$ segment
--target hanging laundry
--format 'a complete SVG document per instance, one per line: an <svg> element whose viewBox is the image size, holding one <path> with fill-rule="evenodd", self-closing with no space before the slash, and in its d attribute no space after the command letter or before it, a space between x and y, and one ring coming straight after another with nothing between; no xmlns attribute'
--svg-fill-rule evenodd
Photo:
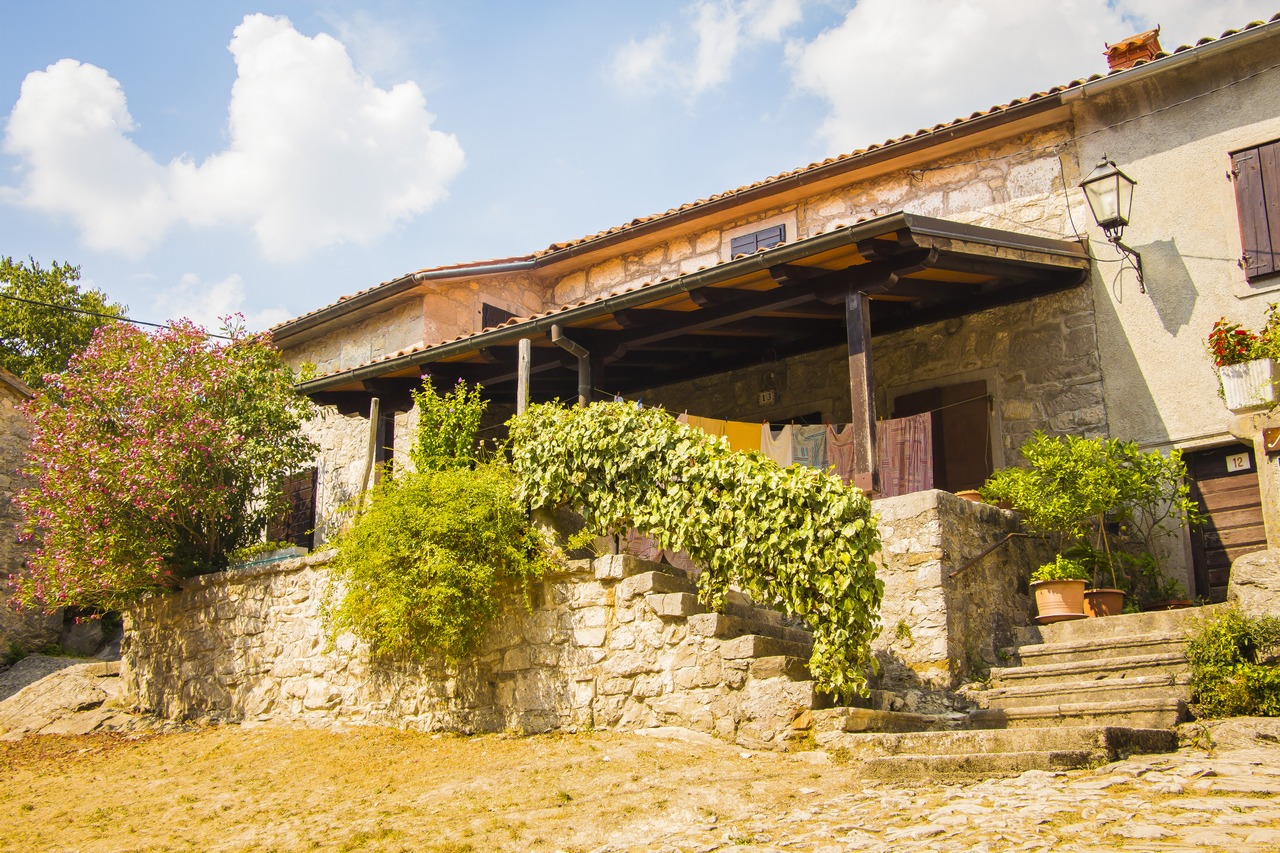
<svg viewBox="0 0 1280 853"><path fill-rule="evenodd" d="M933 489L933 467L932 414L925 412L917 415L877 422L877 444L880 473L880 498Z"/></svg>
<svg viewBox="0 0 1280 853"><path fill-rule="evenodd" d="M794 463L820 469L827 469L827 425L797 425L792 427L792 436L793 458Z"/></svg>
<svg viewBox="0 0 1280 853"><path fill-rule="evenodd" d="M710 435L717 437L724 436L726 421L721 419L705 418L703 417L688 415L686 423L690 426L697 428Z"/></svg>
<svg viewBox="0 0 1280 853"><path fill-rule="evenodd" d="M853 425L826 425L826 443L827 465L847 485L851 484L856 473L855 431Z"/></svg>
<svg viewBox="0 0 1280 853"><path fill-rule="evenodd" d="M760 432L758 424L734 421L725 421L724 435L733 450L739 452L754 451L761 451Z"/></svg>
<svg viewBox="0 0 1280 853"><path fill-rule="evenodd" d="M782 467L790 466L793 462L792 427L788 424L775 432L767 422L761 426L760 435L761 448L765 455Z"/></svg>

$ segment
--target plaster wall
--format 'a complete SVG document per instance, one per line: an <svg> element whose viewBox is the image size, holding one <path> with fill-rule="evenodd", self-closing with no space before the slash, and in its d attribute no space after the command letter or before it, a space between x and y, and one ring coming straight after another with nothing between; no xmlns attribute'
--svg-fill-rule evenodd
<svg viewBox="0 0 1280 853"><path fill-rule="evenodd" d="M1262 70L1275 64L1274 44L1266 44L1182 66L1150 80L1077 101L1074 106L1079 170L1086 173L1106 154L1136 181L1131 223L1123 240L1142 254L1148 293L1141 294L1134 274L1116 262L1118 254L1094 225L1080 192L1073 193L1077 222L1091 237L1093 253L1099 260L1094 277L1100 345L1112 435L1149 445L1191 447L1230 441L1231 415L1218 395L1218 378L1204 341L1220 316L1259 329L1268 303L1280 301L1280 276L1249 284L1239 263L1242 252L1230 157L1232 151L1280 138L1280 69Z"/></svg>
<svg viewBox="0 0 1280 853"><path fill-rule="evenodd" d="M1161 73L1159 78L1080 100L1073 108L1078 135L1077 153L1081 170L1087 172L1105 153L1138 183L1124 241L1142 254L1148 294L1140 293L1134 275L1113 261L1118 253L1091 227L1094 254L1100 259L1093 281L1111 435L1153 447L1194 449L1242 441L1255 447L1268 539L1274 547L1280 540L1280 459L1263 451L1261 428L1280 424L1276 415L1237 417L1227 410L1219 394L1217 373L1204 344L1215 321L1223 317L1255 330L1262 326L1267 305L1280 300L1280 275L1249 283L1240 264L1242 246L1229 153L1280 138L1280 69L1274 69L1274 40ZM1076 221L1093 225L1088 210L1082 207Z"/></svg>

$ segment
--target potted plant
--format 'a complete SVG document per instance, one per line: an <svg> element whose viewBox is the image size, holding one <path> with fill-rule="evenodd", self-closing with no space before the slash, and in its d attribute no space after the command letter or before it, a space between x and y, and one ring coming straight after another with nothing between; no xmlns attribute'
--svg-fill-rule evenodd
<svg viewBox="0 0 1280 853"><path fill-rule="evenodd" d="M997 470L982 488L983 497L991 502L1006 501L1023 514L1025 522L1052 544L1062 560L1081 568L1083 579L1094 583L1092 603L1083 610L1096 616L1122 613L1125 596L1137 568L1162 579L1161 557L1165 552L1164 537L1175 535L1182 524L1199 520L1197 506L1191 498L1179 450L1166 456L1156 451L1141 451L1136 442L1067 436L1055 438L1038 432L1021 449L1029 467Z"/></svg>
<svg viewBox="0 0 1280 853"><path fill-rule="evenodd" d="M1085 588L1091 573L1083 564L1058 554L1053 561L1042 565L1031 574L1031 586L1037 606L1037 621L1043 624L1062 621L1085 618L1083 607Z"/></svg>
<svg viewBox="0 0 1280 853"><path fill-rule="evenodd" d="M1280 303L1272 303L1267 310L1265 325L1258 334L1221 318L1214 324L1206 343L1219 373L1221 392L1228 408L1237 413L1276 405L1277 358L1280 354Z"/></svg>

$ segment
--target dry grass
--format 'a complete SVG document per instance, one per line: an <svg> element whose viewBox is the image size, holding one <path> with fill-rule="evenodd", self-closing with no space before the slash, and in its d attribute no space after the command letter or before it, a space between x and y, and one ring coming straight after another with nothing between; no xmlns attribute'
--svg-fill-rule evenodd
<svg viewBox="0 0 1280 853"><path fill-rule="evenodd" d="M609 842L641 850L671 829L686 837L696 825L706 826L706 841L721 841L732 822L790 809L800 788L821 788L825 796L856 789L860 783L846 772L792 756L751 754L723 744L697 744L607 733L526 738L434 736L380 729L340 731L230 727L134 739L119 736L39 737L0 746L0 850L151 851L425 851L429 853L506 850L588 850Z"/></svg>

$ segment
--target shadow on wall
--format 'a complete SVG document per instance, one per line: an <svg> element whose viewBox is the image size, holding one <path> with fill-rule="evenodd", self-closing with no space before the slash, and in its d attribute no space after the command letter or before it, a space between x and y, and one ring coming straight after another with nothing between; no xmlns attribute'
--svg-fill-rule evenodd
<svg viewBox="0 0 1280 853"><path fill-rule="evenodd" d="M1141 253L1147 292L1142 294L1137 286L1136 277L1128 264L1107 264L1104 273L1112 299L1117 304L1123 305L1133 300L1149 299L1156 311L1166 332L1174 336L1187 326L1194 312L1199 294L1184 261L1175 239L1157 241L1133 247ZM1105 264L1110 258L1099 259Z"/></svg>
<svg viewBox="0 0 1280 853"><path fill-rule="evenodd" d="M1132 272L1126 266L1122 274L1117 272L1115 264L1109 264L1094 276L1094 296L1098 346L1102 369L1107 415L1107 430L1110 437L1153 443L1169 438L1168 432L1143 374L1134 346L1143 340L1143 336L1131 337L1120 312L1137 300L1152 298L1166 328L1177 321L1172 305L1181 301L1172 291L1175 286L1158 276L1158 263L1147 271L1148 295L1140 293ZM1193 284L1182 266L1184 280L1176 287L1193 287L1189 304L1193 306L1195 297ZM1158 297L1153 297L1151 290L1166 290ZM1168 307L1161 312L1161 301L1166 301ZM1144 247L1144 267L1147 258Z"/></svg>

